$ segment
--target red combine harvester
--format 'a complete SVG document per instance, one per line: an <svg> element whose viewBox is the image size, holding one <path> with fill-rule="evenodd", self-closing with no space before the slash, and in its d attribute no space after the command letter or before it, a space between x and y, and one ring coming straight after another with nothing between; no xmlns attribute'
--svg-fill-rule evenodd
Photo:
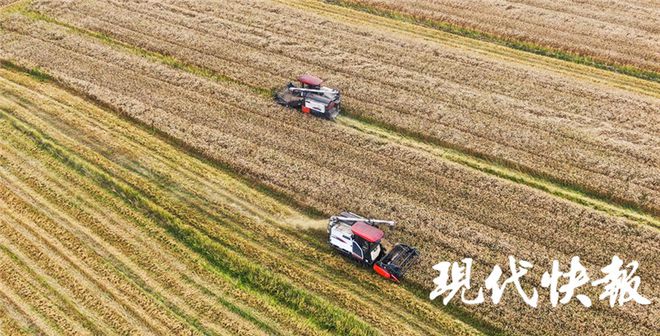
<svg viewBox="0 0 660 336"><path fill-rule="evenodd" d="M360 264L371 267L380 275L395 282L399 282L410 267L415 264L419 256L418 250L407 245L397 243L389 254L382 245L383 231L377 227L382 224L392 227L396 224L392 221L368 219L350 212L343 212L336 216L331 217L328 224L329 244L343 254L355 260Z"/></svg>
<svg viewBox="0 0 660 336"><path fill-rule="evenodd" d="M338 90L322 86L323 80L311 75L302 75L297 78L300 83L300 87L295 86L292 82L275 94L275 100L280 104L287 107L299 109L304 113L310 113L317 116L333 120L340 114L341 96Z"/></svg>

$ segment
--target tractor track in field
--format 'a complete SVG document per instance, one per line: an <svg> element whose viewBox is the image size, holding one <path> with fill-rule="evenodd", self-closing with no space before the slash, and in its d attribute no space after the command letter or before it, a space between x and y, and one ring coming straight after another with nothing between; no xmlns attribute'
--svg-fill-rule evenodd
<svg viewBox="0 0 660 336"><path fill-rule="evenodd" d="M99 252L101 256L102 255L105 255L106 258L109 258L109 254L108 256L107 253L103 252ZM49 173L45 172L42 172L42 176L49 176ZM71 223L75 222L71 219L67 219L66 221L70 223ZM87 232L88 236L90 234L88 230ZM100 240L96 239L94 240L97 242ZM52 215L49 217L53 217ZM18 157L15 158L18 159Z"/></svg>
<svg viewBox="0 0 660 336"><path fill-rule="evenodd" d="M495 196L494 194L493 196Z"/></svg>
<svg viewBox="0 0 660 336"><path fill-rule="evenodd" d="M51 251L51 258L55 258L54 265L68 265L69 271L64 271L63 267L54 268L42 263L41 267L46 267L38 273L55 274L72 274L77 275L73 278L69 278L66 282L72 284L76 284L68 290L63 291L69 295L76 298L78 294L73 293L69 290L84 290L79 292L80 298L88 297L95 292L99 293L103 292L108 294L119 303L120 307L115 307L115 313L127 309L137 316L148 316L148 311L139 309L133 302L145 302L140 296L139 291L131 290L127 287L123 287L121 290L113 290L111 283L117 282L117 278L109 277L111 276L95 273L101 270L100 266L95 267L87 262L83 262L70 252L66 252L65 248L58 243L54 243L60 246L53 246L53 241L41 240L46 238L38 238L48 234L43 232L39 235L27 232L23 234L29 234L24 241L29 242L37 242L41 241ZM160 329L155 326L165 322L152 314L151 321L144 320L140 321L149 327L141 332L148 330L164 332L165 330L174 328L173 325ZM125 301L120 299L131 293L135 296L130 299ZM35 220L27 219L20 222L26 225ZM65 238L59 238L61 242L71 241L71 237L63 240ZM31 259L35 262L42 262L38 259ZM28 248L28 245L23 245L23 248ZM89 255L83 259L89 260Z"/></svg>
<svg viewBox="0 0 660 336"><path fill-rule="evenodd" d="M660 219L652 215L623 207L588 195L584 193L520 171L511 170L505 166L496 164L476 157L471 157L450 148L443 148L433 144L421 141L412 137L408 137L389 130L350 118L342 119L338 122L347 126L397 143L424 151L433 155L480 171L491 175L540 190L552 195L614 216L626 218L643 225L647 225L660 230Z"/></svg>
<svg viewBox="0 0 660 336"><path fill-rule="evenodd" d="M0 272L0 277L3 287L4 294L11 304L16 307L26 315L29 322L39 327L39 329L48 334L61 333L66 330L72 331L71 326L72 322L70 318L60 311L46 310L42 308L59 304L58 300L52 297L47 299L42 296L44 291L40 291L32 279L24 277L25 270L14 264L22 262L16 254L6 255L6 249L11 248L13 244L9 244L3 238L3 246L6 246L1 257L3 266ZM8 225L6 221L1 221L3 226Z"/></svg>
<svg viewBox="0 0 660 336"><path fill-rule="evenodd" d="M295 215L291 209L273 204L264 198L258 207L245 201L236 195L255 197L259 195L253 191L235 183L231 192L218 188L207 178L212 175L216 181L221 178L211 170L206 170L202 172L193 172L176 165L176 157L164 157L147 152L148 156L156 161L155 164L174 170L180 175L196 181L197 185L189 190L200 198L209 198L219 203L231 204L252 215L264 218L274 217L284 221L293 220L300 220L299 215ZM136 152L144 152L143 148L150 145L149 143L141 142L139 138L122 134L126 142L121 143ZM75 141L82 142L100 151L108 151L108 146L113 146L97 139L76 139ZM64 109L76 109L70 102L58 97L47 96L57 102L57 106ZM84 122L99 128L104 128L107 126L96 120L87 117ZM164 176L150 176L136 170L145 178L154 177L158 179L169 178ZM78 119L78 124L72 125L59 124L60 126L70 128L82 125ZM48 114L41 114L40 118L48 118ZM46 97L42 95L35 95L36 99ZM122 160L122 155L117 155L116 160ZM47 123L56 121L46 119ZM156 152L159 148L151 148ZM271 211L263 211L267 207ZM228 179L222 179L229 183Z"/></svg>
<svg viewBox="0 0 660 336"><path fill-rule="evenodd" d="M23 310L8 296L4 292L3 288L9 288L6 286L0 286L0 313L0 330L7 332L8 334L17 335L21 334L21 331L28 331L32 333L37 333L44 334L44 331L37 326L34 322L30 321L30 318L27 313ZM4 249L2 253L6 252ZM9 294L13 296L13 293Z"/></svg>
<svg viewBox="0 0 660 336"><path fill-rule="evenodd" d="M538 132L547 133L553 136L561 137L561 135L538 127L530 124L523 125L531 128ZM163 40L159 40L159 37L157 36L145 34L137 31L131 30L130 28L122 27L123 28L131 31L137 34L143 35L147 37L152 40L158 40L164 43L173 43ZM391 110L396 112L400 114L400 115L409 113L405 110L401 110L396 108L397 107L388 106ZM461 129L454 129L457 131L462 132L476 136L478 136L478 134L472 132L468 129L463 128ZM516 124L515 122L505 117L497 117L502 118L501 123L511 123ZM508 146L521 151L526 152L524 147ZM506 144L497 142L496 139L490 139L490 138L486 140L492 141L499 145L506 145ZM451 125L447 123L440 122L437 124L441 124L450 129ZM633 155L631 157L638 160L643 161L644 158ZM589 144L599 148L599 145L588 141L584 139L584 142L589 142ZM184 45L174 44L178 47L183 48L191 48ZM203 54L208 56L212 56L200 50L195 50L195 51ZM364 118L360 118L365 123L372 123L373 120L368 120L364 121ZM266 87L262 87L260 91L264 92L268 91ZM602 151L606 151L608 149L600 146ZM592 173L597 174L602 174L597 171L591 171ZM352 98L350 94L345 94L345 97ZM273 77L277 77L279 75L270 73ZM246 83L238 81L239 83L245 85L249 85ZM449 145L445 144L444 147L452 147ZM545 158L550 160L553 158L547 157ZM589 170L588 168L580 167L583 169ZM355 115L354 118L359 118L359 116ZM434 121L429 119L428 122L432 122ZM560 161L555 159L555 163ZM423 137L418 135L417 137L419 138ZM286 79L282 78L282 82ZM442 143L437 145L442 146ZM224 75L218 77L222 78ZM253 84L249 86L254 87ZM209 69L202 69L205 70L211 70ZM226 61L228 59L222 59ZM493 116L489 114L485 115ZM104 20L98 19L102 21Z"/></svg>
<svg viewBox="0 0 660 336"><path fill-rule="evenodd" d="M149 313L143 312L138 315L143 316L151 316L152 320L155 316L154 317L153 313ZM165 272L161 271L157 273L160 274L167 274L167 272ZM161 330L160 332L165 332L165 330ZM169 328L167 328L171 330L173 329ZM76 264L75 262L74 264Z"/></svg>
<svg viewBox="0 0 660 336"><path fill-rule="evenodd" d="M247 212L252 215L263 217L265 218L274 215L283 220L288 220L288 216L294 216L291 210L285 209L282 214L275 214L265 211L261 208L247 202L236 196L235 189L231 193L223 189L218 189L206 179L197 179L200 189L206 191L203 196L224 201L226 204L230 204ZM175 166L172 162L172 158L164 158L153 155L154 160L157 160L159 165L165 166L168 168L177 170L178 173L189 178L196 178L204 175L193 175L187 170ZM100 151L107 150L108 144L103 144L100 142L95 142L94 139L78 139L75 141L83 142L87 145L95 148ZM103 125L92 119L87 119L88 124L103 128ZM59 101L59 106L68 109L74 108L63 101ZM140 145L136 145L129 148L137 151ZM70 125L59 124L63 127L73 127ZM121 155L116 158L121 161ZM290 217L293 219L299 219L299 217ZM41 115L41 117L48 117L48 115ZM130 141L136 139L125 138ZM204 173L211 173L210 170ZM46 122L50 122L48 119Z"/></svg>

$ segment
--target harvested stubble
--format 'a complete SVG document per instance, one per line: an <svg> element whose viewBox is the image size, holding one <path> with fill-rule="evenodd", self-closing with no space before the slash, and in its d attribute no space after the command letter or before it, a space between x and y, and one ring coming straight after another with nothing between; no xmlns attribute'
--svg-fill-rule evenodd
<svg viewBox="0 0 660 336"><path fill-rule="evenodd" d="M200 65L254 86L268 89L280 85L301 72L314 72L342 87L346 104L353 115L419 136L431 141L504 163L578 188L611 200L639 207L656 214L660 211L660 171L658 114L660 99L559 76L550 70L532 68L503 60L481 56L463 46L447 48L438 43L379 32L377 27L351 25L276 3L262 1L207 3L176 1L157 5L149 1L93 1L57 6L48 3L34 7L72 24L113 36L125 42L179 58L188 63ZM301 41L299 33L290 28L303 19L308 29L324 33Z"/></svg>
<svg viewBox="0 0 660 336"><path fill-rule="evenodd" d="M643 293L655 293L658 289L657 269L658 231L603 215L514 184L501 181L413 150L379 140L342 126L303 116L281 109L249 88L233 83L216 83L146 60L51 24L32 21L15 16L3 22L3 28L12 31L1 36L4 55L41 67L67 85L179 140L233 169L299 202L329 214L347 208L372 215L400 219L402 224L393 235L395 240L405 240L420 246L424 255L423 264L410 275L410 279L427 288L431 285L431 264L443 260L457 260L467 256L478 256L478 269L485 274L495 263L503 264L509 254L535 262L536 266L526 284L538 286L538 279L553 258L566 264L571 256L580 255L594 275L615 253L628 260L635 258L642 263ZM573 305L557 310L528 308L513 298L509 290L507 305L467 307L482 318L505 329L528 334L556 333L560 334L614 332L641 334L657 329L658 308L630 306L622 310L605 308L600 304L587 311ZM603 329L591 328L596 323Z"/></svg>
<svg viewBox="0 0 660 336"><path fill-rule="evenodd" d="M0 255L0 299L4 304L2 326L9 335L18 331L51 334L91 333L222 334L280 334L313 335L334 332L342 334L477 334L475 330L434 308L429 302L395 286L379 286L381 279L367 272L357 272L326 248L310 251L311 237L283 226L289 217L301 215L222 173L209 164L190 157L143 130L60 89L8 71L0 70L0 163L0 238L3 246ZM392 296L390 304L383 307L381 297Z"/></svg>
<svg viewBox="0 0 660 336"><path fill-rule="evenodd" d="M596 59L660 72L660 43L657 38L660 33L660 8L656 1L610 1L606 2L595 0L575 2L567 1L534 0L512 1L490 1L408 0L404 1L390 0L349 0L341 2L368 10L378 9L411 15L417 19L440 23L448 23L492 34L515 41L531 42L543 46L548 46L580 55L592 56Z"/></svg>

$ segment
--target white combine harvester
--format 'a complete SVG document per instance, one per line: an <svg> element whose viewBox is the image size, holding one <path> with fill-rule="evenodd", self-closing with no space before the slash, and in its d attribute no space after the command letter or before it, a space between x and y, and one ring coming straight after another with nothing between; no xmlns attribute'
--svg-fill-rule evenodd
<svg viewBox="0 0 660 336"><path fill-rule="evenodd" d="M397 282L401 279L409 268L415 263L419 256L418 250L407 245L397 243L389 254L382 245L383 231L379 229L377 225L387 225L391 227L395 225L393 221L370 219L348 212L343 212L336 216L331 217L328 224L329 244L347 256L366 266L372 267L379 275Z"/></svg>
<svg viewBox="0 0 660 336"><path fill-rule="evenodd" d="M310 113L317 116L333 120L340 114L341 96L338 90L322 86L323 80L311 75L303 75L298 77L300 84L300 88L290 83L275 94L275 100L280 104L287 107L299 109L304 113Z"/></svg>

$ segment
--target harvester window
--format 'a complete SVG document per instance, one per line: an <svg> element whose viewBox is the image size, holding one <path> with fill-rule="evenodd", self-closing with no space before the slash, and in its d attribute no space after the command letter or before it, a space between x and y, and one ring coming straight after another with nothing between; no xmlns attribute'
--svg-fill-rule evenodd
<svg viewBox="0 0 660 336"><path fill-rule="evenodd" d="M359 245L356 241L353 241L353 247L352 245L353 251L353 253L359 257L361 259L365 258L364 257L363 251Z"/></svg>
<svg viewBox="0 0 660 336"><path fill-rule="evenodd" d="M369 243L367 241L360 237L357 236L356 235L355 240L359 245L363 252L364 251L369 251L370 247Z"/></svg>

